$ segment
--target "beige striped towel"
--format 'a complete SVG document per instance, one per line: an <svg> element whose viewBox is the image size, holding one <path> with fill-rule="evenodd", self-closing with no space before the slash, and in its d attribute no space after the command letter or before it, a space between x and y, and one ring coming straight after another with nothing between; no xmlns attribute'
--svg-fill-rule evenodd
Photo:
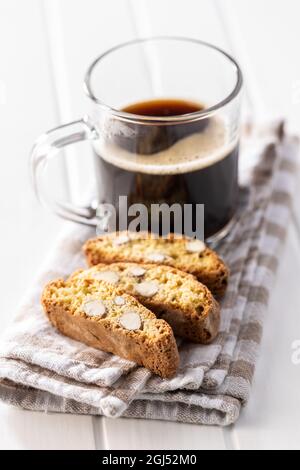
<svg viewBox="0 0 300 470"><path fill-rule="evenodd" d="M0 351L0 397L3 401L26 409L88 414L170 420L206 424L229 425L237 419L242 405L247 402L262 334L263 319L274 275L278 262L278 253L284 239L290 213L298 146L297 139L285 136L281 125L276 133L257 137L255 131L252 137L244 140L242 160L252 153L257 156L257 163L241 193L241 200L237 222L227 238L220 243L217 249L230 266L231 274L228 291L222 303L222 317L220 334L213 344L204 346L181 341L178 345L180 353L180 367L177 376L167 381L153 375L147 370L119 357L93 349L63 336L52 328L42 311L39 300L43 284L54 278L64 276L85 264L81 252L82 243L93 234L91 229L76 226L61 240L48 264L2 340Z"/></svg>

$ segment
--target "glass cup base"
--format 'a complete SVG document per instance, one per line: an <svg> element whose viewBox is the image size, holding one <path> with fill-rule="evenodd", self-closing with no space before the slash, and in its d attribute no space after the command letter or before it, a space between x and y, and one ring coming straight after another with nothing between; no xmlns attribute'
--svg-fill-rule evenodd
<svg viewBox="0 0 300 470"><path fill-rule="evenodd" d="M205 242L213 248L214 247L223 239L226 237L231 230L234 225L236 221L236 216L233 216L229 221L224 227L214 234L205 239Z"/></svg>

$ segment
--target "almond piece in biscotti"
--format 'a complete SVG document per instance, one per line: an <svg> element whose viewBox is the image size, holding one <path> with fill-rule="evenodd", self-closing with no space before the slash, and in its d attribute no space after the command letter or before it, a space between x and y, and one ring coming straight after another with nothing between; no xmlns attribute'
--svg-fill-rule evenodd
<svg viewBox="0 0 300 470"><path fill-rule="evenodd" d="M142 324L140 316L137 312L133 311L127 311L123 313L119 319L119 322L125 329L130 330L138 330L141 328Z"/></svg>
<svg viewBox="0 0 300 470"><path fill-rule="evenodd" d="M136 277L140 277L144 275L146 272L147 271L143 268L139 266L135 266L131 268L130 268L129 272L131 272L129 273Z"/></svg>
<svg viewBox="0 0 300 470"><path fill-rule="evenodd" d="M116 296L114 299L114 301L115 305L116 305L120 306L125 305L126 301L125 301L124 297L120 296Z"/></svg>
<svg viewBox="0 0 300 470"><path fill-rule="evenodd" d="M116 272L108 270L107 271L103 271L96 273L95 274L95 278L99 280L101 280L107 282L111 284L117 284L119 280L119 276Z"/></svg>
<svg viewBox="0 0 300 470"><path fill-rule="evenodd" d="M89 299L82 304L82 309L85 314L91 317L101 317L105 314L106 310L106 308L104 304L101 300L93 299Z"/></svg>
<svg viewBox="0 0 300 470"><path fill-rule="evenodd" d="M200 240L192 240L186 243L186 249L188 253L200 253L204 251L206 247L204 243Z"/></svg>
<svg viewBox="0 0 300 470"><path fill-rule="evenodd" d="M151 297L155 295L158 292L159 288L157 282L153 281L146 281L135 285L135 291L139 294L144 297Z"/></svg>
<svg viewBox="0 0 300 470"><path fill-rule="evenodd" d="M166 257L163 253L155 252L151 253L149 253L146 257L148 258L146 259L152 262L159 263L160 263L164 261Z"/></svg>

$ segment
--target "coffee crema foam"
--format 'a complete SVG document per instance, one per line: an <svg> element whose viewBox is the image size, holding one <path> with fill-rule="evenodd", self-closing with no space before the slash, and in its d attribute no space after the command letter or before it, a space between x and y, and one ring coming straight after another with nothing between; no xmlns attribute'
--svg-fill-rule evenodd
<svg viewBox="0 0 300 470"><path fill-rule="evenodd" d="M227 156L237 144L237 137L233 142L229 142L229 133L225 123L221 118L210 118L210 122L202 132L195 133L181 139L166 149L150 155L139 154L130 152L114 143L110 142L103 137L93 142L96 153L109 163L124 170L135 172L160 175L181 174L191 172L205 168L221 160Z"/></svg>

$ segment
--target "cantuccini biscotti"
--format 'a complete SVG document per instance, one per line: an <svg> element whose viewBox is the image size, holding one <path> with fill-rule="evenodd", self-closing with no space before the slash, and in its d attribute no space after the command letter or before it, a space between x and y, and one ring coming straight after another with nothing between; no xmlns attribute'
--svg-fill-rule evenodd
<svg viewBox="0 0 300 470"><path fill-rule="evenodd" d="M120 356L133 361L149 369L156 374L164 378L172 377L176 372L179 361L179 357L176 342L171 328L167 322L162 319L157 319L155 315L142 305L133 297L125 293L121 296L115 288L104 282L100 282L91 278L85 279L78 277L66 281L59 279L48 284L45 288L42 295L42 304L51 323L63 334L88 345Z"/></svg>
<svg viewBox="0 0 300 470"><path fill-rule="evenodd" d="M199 240L193 240L185 237L177 238L170 234L167 238L157 237L147 232L114 232L95 238L88 240L83 247L89 266L101 263L127 262L144 263L153 263L170 266L192 274L202 283L206 285L216 297L220 297L224 295L227 286L229 271L225 264L215 252L207 247Z"/></svg>
<svg viewBox="0 0 300 470"><path fill-rule="evenodd" d="M118 262L107 265L99 264L89 269L77 271L70 279L92 279L107 283L117 288L120 294L127 293L133 296L142 304L156 314L158 318L162 318L167 321L173 330L174 334L192 341L204 344L211 342L216 336L218 332L220 319L220 307L206 286L196 280L194 276L171 267L162 265Z"/></svg>

